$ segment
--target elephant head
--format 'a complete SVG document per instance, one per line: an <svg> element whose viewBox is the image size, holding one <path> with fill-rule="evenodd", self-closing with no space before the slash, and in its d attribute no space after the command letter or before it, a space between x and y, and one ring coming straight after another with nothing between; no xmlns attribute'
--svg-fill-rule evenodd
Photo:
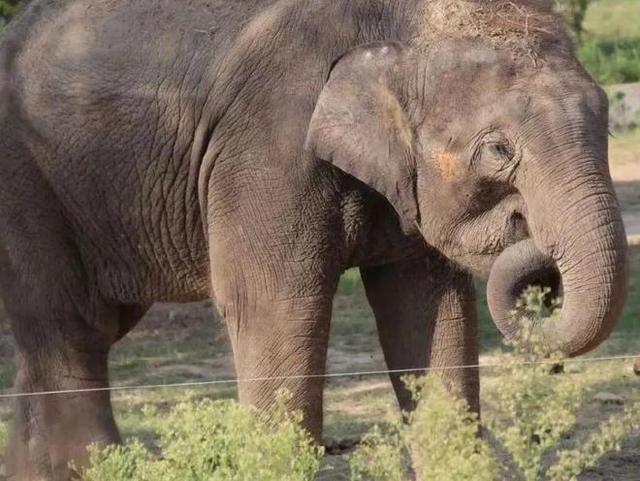
<svg viewBox="0 0 640 481"><path fill-rule="evenodd" d="M500 45L489 35L457 35L434 43L415 39L405 43L370 44L352 50L336 61L317 103L308 131L307 146L313 153L381 193L397 211L405 231L422 235L427 243L466 269L489 276L488 298L494 322L509 337L517 331L509 315L522 288L538 280L562 284L564 304L556 323L545 325L545 336L567 355L578 355L596 346L612 332L625 300L627 281L626 237L607 164L607 98L575 59L570 43L561 31L541 30L534 41L507 34Z"/></svg>

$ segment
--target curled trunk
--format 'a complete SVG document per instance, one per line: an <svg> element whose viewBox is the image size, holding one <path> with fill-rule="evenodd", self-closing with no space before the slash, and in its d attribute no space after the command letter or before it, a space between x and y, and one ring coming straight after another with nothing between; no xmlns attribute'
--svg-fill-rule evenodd
<svg viewBox="0 0 640 481"><path fill-rule="evenodd" d="M543 337L553 348L569 356L579 355L592 349L608 337L614 328L625 302L628 278L626 236L611 183L607 176L597 172L590 177L574 175L576 188L569 185L558 186L555 191L542 193L531 191L523 193L528 206L532 238L517 243L506 249L495 262L490 273L487 293L490 311L498 328L507 336L514 337L519 328L512 315L517 298L528 285L542 284L557 289L562 285L563 303L560 315L541 327Z"/></svg>

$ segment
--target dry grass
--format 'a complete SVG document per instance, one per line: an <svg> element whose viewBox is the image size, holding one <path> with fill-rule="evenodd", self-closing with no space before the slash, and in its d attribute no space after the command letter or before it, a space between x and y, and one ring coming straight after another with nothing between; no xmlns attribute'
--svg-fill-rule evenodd
<svg viewBox="0 0 640 481"><path fill-rule="evenodd" d="M550 50L571 52L574 47L566 31L564 20L553 11L553 3L546 0L435 0L427 3L423 17L425 24L423 29L428 45L438 44L443 38L454 38L485 39L497 47L509 50L516 54L516 58L533 60L534 65L540 59L544 59L545 53Z"/></svg>

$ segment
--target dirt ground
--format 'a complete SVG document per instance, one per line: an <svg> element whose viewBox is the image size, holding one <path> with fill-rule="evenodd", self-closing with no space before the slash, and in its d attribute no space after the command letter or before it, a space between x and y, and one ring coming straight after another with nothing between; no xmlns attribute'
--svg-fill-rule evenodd
<svg viewBox="0 0 640 481"><path fill-rule="evenodd" d="M611 173L623 211L623 217L628 235L640 241L640 133L634 133L621 134L610 140L611 147L610 152L610 165Z"/></svg>

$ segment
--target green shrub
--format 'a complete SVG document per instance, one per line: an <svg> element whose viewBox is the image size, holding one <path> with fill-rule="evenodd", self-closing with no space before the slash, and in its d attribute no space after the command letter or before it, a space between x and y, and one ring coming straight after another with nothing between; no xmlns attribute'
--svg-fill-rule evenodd
<svg viewBox="0 0 640 481"><path fill-rule="evenodd" d="M408 416L408 425L396 424L387 428L386 435L378 426L363 439L362 444L350 458L352 481L368 479L376 481L402 481L407 479L406 472L409 458L418 478L423 481L449 479L477 481L490 481L499 479L500 467L487 442L477 435L479 427L476 415L471 412L464 401L449 393L438 376L432 375L420 379L408 378L407 382L419 403L418 408Z"/></svg>
<svg viewBox="0 0 640 481"><path fill-rule="evenodd" d="M522 340L508 343L510 350L498 356L497 384L485 397L484 429L494 440L491 444L475 436L480 427L476 417L470 413L464 402L447 392L439 378L431 375L420 381L409 380L409 386L419 402L407 425L398 423L383 430L377 428L364 438L363 443L350 458L352 480L394 481L407 480L407 466L411 463L420 480L461 479L477 481L509 479L527 481L573 481L588 468L594 466L603 454L620 449L621 444L631 433L640 430L640 404L631 405L624 413L616 415L585 439L566 442L576 424L577 416L593 386L587 375L551 375L550 366L561 361L560 355L549 354L548 348L536 334L540 331L532 327L545 322L552 322L557 313L558 302L548 300L549 290L535 287L527 289L514 312L524 323Z"/></svg>
<svg viewBox="0 0 640 481"><path fill-rule="evenodd" d="M558 454L556 463L547 471L547 480L552 481L575 481L580 474L589 467L594 466L601 457L608 452L621 450L621 441L627 437L630 431L640 429L640 404L636 403L625 410L624 415L611 417L608 422L601 426L597 432L588 440L576 448L562 451Z"/></svg>
<svg viewBox="0 0 640 481"><path fill-rule="evenodd" d="M513 315L525 320L521 339L506 343L514 350L501 354L496 372L498 378L509 381L501 383L498 388L488 393L486 400L490 407L485 418L487 426L509 455L511 464L515 466L519 480L532 481L540 480L544 470L543 458L560 442L562 438L575 424L578 410L584 402L589 384L584 379L573 376L550 376L550 366L563 360L558 354L549 354L549 347L539 335L541 331L533 327L552 320L557 314L558 301L548 302L547 298L550 290L533 287L526 290L517 305Z"/></svg>
<svg viewBox="0 0 640 481"><path fill-rule="evenodd" d="M401 437L402 430L399 424L394 424L384 429L376 425L370 432L365 435L360 446L349 458L352 481L360 481L367 479L386 481L406 481L407 462Z"/></svg>
<svg viewBox="0 0 640 481"><path fill-rule="evenodd" d="M586 39L578 49L578 56L585 67L598 83L605 84L627 83L640 81L640 38L634 39L599 40L591 39Z"/></svg>
<svg viewBox="0 0 640 481"><path fill-rule="evenodd" d="M537 481L543 479L554 481L566 481L573 480L586 469L595 465L603 454L620 448L620 443L634 431L640 429L640 405L631 406L624 414L613 417L594 434L588 442L569 449L559 449L562 440L569 436L576 423L578 414L594 387L588 376L565 375L555 376L550 375L550 367L561 363L563 357L557 353L549 353L549 347L541 337L537 337L540 331L532 327L553 321L559 314L560 300L549 300L550 288L529 287L522 295L513 313L523 324L524 338L507 343L513 350L501 355L496 374L502 379L509 379L489 394L486 400L489 408L485 417L487 426L509 455L511 463L517 468L517 478L526 481ZM552 466L546 470L544 465L550 454L555 454Z"/></svg>
<svg viewBox="0 0 640 481"><path fill-rule="evenodd" d="M311 481L319 469L322 450L314 446L308 434L299 427L302 416L289 413L285 407L285 396L280 395L276 406L267 417L231 401L213 401L209 400L178 404L159 427L161 457L156 457L138 441L131 442L124 446L90 447L90 467L80 471L83 481L258 481ZM152 410L148 410L146 416L158 416Z"/></svg>

